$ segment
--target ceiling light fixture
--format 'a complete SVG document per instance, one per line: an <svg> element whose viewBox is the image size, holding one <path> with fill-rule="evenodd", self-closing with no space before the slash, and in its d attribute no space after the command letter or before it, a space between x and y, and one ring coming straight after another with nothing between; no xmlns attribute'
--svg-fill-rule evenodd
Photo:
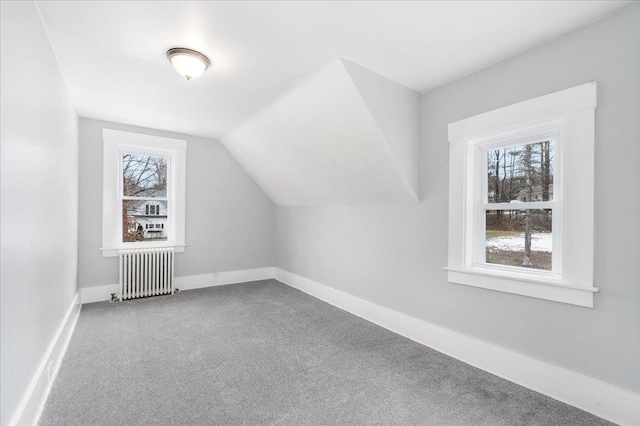
<svg viewBox="0 0 640 426"><path fill-rule="evenodd" d="M177 73L183 76L188 80L199 77L211 64L211 62L207 56L197 51L186 48L171 48L166 52L167 57L172 64Z"/></svg>

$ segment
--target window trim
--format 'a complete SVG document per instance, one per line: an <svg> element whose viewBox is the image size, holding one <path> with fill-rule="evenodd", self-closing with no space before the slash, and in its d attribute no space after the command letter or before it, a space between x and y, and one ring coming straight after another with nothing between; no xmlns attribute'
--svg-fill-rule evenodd
<svg viewBox="0 0 640 426"><path fill-rule="evenodd" d="M599 290L593 283L594 203L594 162L596 81L508 106L449 124L450 160L449 193L449 231L448 280L453 283L466 285L593 308L593 294ZM559 124L561 128L560 158L554 159L560 173L554 175L554 196L558 190L562 201L558 217L562 225L562 236L558 255L562 256L562 270L559 274L510 270L506 268L489 268L474 264L474 245L477 215L478 175L477 145L488 140L506 140L530 133L540 132ZM565 186L571 182L581 182L568 192Z"/></svg>
<svg viewBox="0 0 640 426"><path fill-rule="evenodd" d="M102 257L116 257L120 248L174 247L176 252L184 252L186 246L185 237L186 165L186 159L187 141L176 139L122 131L104 128L103 133L103 200ZM122 243L121 204L121 191L120 172L123 152L133 151L140 153L168 156L172 161L168 166L168 177L169 181L167 190L173 192L165 198L174 200L168 206L171 212L168 216L172 216L171 221L166 230L168 241L132 242Z"/></svg>

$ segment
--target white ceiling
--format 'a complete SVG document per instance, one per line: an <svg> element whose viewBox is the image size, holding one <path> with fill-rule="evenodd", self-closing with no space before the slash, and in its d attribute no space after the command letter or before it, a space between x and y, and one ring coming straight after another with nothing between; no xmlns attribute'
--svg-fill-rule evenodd
<svg viewBox="0 0 640 426"><path fill-rule="evenodd" d="M634 2L602 1L336 2L73 2L41 1L38 6L80 116L108 120L220 139L243 120L266 106L298 81L320 69L338 56L342 56L416 90L425 91L497 62L543 42L593 22ZM173 71L165 56L166 49L178 46L201 50L213 60L213 67L200 78L187 83Z"/></svg>

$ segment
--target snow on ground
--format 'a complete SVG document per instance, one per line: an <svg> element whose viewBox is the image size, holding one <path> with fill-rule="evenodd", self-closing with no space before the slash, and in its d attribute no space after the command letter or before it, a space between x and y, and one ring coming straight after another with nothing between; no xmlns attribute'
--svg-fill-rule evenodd
<svg viewBox="0 0 640 426"><path fill-rule="evenodd" d="M504 236L491 238L486 240L486 247L493 251L524 251L524 233L520 233L512 236ZM552 252L552 233L534 233L531 237L531 246L532 251Z"/></svg>

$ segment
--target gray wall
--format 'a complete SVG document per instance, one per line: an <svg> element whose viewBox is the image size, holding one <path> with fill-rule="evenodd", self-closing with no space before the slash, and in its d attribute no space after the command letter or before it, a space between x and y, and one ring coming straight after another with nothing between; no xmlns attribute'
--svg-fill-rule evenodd
<svg viewBox="0 0 640 426"><path fill-rule="evenodd" d="M176 276L183 276L274 266L274 230L275 214L274 205L218 141L173 133L82 118L79 127L80 146L79 223L79 257L78 276L80 287L86 287L118 283L118 258L103 258L100 249L102 245L102 183L103 153L102 130L106 128L188 140L186 188L186 251L176 255Z"/></svg>
<svg viewBox="0 0 640 426"><path fill-rule="evenodd" d="M1 2L0 114L1 128L1 255L0 261L1 337L0 352L1 412L0 425L8 424L66 313L77 291L78 158L77 115L35 5L31 2Z"/></svg>
<svg viewBox="0 0 640 426"><path fill-rule="evenodd" d="M638 230L640 184L638 172L639 150L638 110L640 29L639 8L635 7L427 93L422 98L423 137L422 146L422 204L417 206L338 206L277 208L277 266L378 304L634 391L639 391L639 311ZM448 193L448 157L447 124L480 113L583 83L598 80L599 99L596 115L596 218L595 281L602 291L595 296L595 308L591 309L448 283L443 268L447 263Z"/></svg>

